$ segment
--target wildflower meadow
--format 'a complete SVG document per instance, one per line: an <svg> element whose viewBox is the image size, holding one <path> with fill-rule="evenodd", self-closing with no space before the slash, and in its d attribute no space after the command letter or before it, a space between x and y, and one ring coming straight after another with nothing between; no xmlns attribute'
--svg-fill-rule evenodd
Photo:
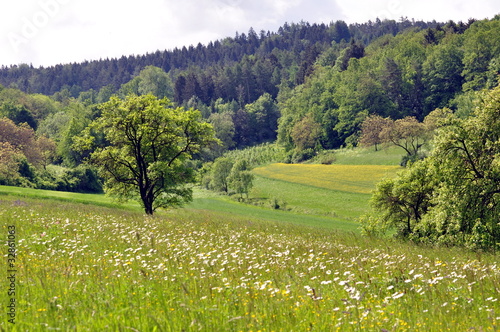
<svg viewBox="0 0 500 332"><path fill-rule="evenodd" d="M10 322L4 313L0 331L496 331L500 322L500 270L494 254L474 253L459 249L419 247L390 240L384 241L360 237L354 234L213 212L185 209L161 213L151 218L132 211L46 200L18 199L4 196L0 203L2 231L6 239L10 226L15 226L15 322ZM8 298L3 290L3 311L7 310ZM4 246L4 260L7 265L8 246Z"/></svg>

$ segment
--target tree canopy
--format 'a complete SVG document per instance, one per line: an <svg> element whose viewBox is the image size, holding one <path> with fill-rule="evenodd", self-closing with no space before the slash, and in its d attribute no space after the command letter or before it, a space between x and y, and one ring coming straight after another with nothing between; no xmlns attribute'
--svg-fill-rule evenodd
<svg viewBox="0 0 500 332"><path fill-rule="evenodd" d="M437 130L434 142L435 147L429 157L421 161L416 162L395 179L387 180L379 184L372 200L376 214L365 219L365 231L372 232L395 227L400 235L417 241L461 245L476 249L497 249L500 245L500 228L498 223L500 214L500 86L490 91L482 92L479 104L470 118L460 119L452 115L442 118L441 125Z"/></svg>
<svg viewBox="0 0 500 332"><path fill-rule="evenodd" d="M147 214L152 214L158 207L166 208L179 205L191 199L191 188L187 185L195 180L194 171L187 163L191 157L201 149L215 141L212 125L202 121L200 112L193 109L186 110L181 107L175 107L167 98L159 99L152 95L130 95L123 100L113 97L101 106L101 116L94 120L77 143L81 149L87 149L98 142L93 134L102 134L104 144L95 146L90 156L90 162L98 168L101 176L105 179L105 187L108 193L122 199L139 198Z"/></svg>

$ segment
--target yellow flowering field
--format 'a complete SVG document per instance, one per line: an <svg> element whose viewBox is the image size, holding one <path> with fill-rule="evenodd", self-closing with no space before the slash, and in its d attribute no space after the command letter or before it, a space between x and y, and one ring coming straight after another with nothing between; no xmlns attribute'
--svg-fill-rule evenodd
<svg viewBox="0 0 500 332"><path fill-rule="evenodd" d="M366 194L371 192L375 187L375 184L384 178L394 176L402 168L398 166L376 165L333 165L311 164L289 164L278 163L254 169L254 173L264 177L329 189L340 191Z"/></svg>
<svg viewBox="0 0 500 332"><path fill-rule="evenodd" d="M179 210L148 218L139 213L43 200L15 200L1 196L0 205L1 230L12 245L3 246L3 271L8 270L7 264L14 264L10 276L13 293L7 294L7 282L1 296L4 312L0 325L0 331L254 331L498 331L500 319L500 268L495 255L486 254L478 255L459 250L416 247L396 242L361 238L352 234L269 222L248 217L236 217L220 213ZM15 260L8 263L8 248L15 248ZM9 309L15 322L9 322L5 313Z"/></svg>

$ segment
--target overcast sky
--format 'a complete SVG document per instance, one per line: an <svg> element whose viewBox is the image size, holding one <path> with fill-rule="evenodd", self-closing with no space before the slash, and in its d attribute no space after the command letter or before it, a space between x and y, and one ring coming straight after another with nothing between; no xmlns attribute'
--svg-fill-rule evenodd
<svg viewBox="0 0 500 332"><path fill-rule="evenodd" d="M286 22L327 23L341 19L349 23L362 23L379 18L398 19L403 16L412 19L430 21L467 20L472 17L478 19L491 18L500 12L500 1L495 0L266 0L49 0L1 1L0 8L0 65L27 63L36 66L48 66L56 64L140 54L190 45L206 44L210 41L234 35L236 31L247 33L251 26L258 33L262 30L275 31Z"/></svg>

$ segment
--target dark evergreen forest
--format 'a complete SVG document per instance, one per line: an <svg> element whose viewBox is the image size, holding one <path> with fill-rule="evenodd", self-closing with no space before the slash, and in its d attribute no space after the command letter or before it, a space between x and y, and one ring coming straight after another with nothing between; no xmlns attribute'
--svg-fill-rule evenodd
<svg viewBox="0 0 500 332"><path fill-rule="evenodd" d="M388 34L395 35L413 26L422 29L439 26L436 22L415 22L404 19L400 21L379 21L348 26L344 21L338 21L330 24L286 23L276 32L262 31L258 34L251 28L247 34L243 33L204 45L186 46L179 49L159 51L143 55L125 55L118 59L105 59L37 68L27 64L0 68L0 84L10 87L14 87L28 93L38 93L50 95L66 89L75 99L82 91L97 90L107 86L115 93L124 84L128 82L147 66L155 66L169 73L176 89L175 93L176 101L181 103L188 100L193 96L198 96L206 105L222 97L225 101L240 100L246 103L253 102L266 92L276 98L279 84L284 81L293 86L303 83L306 76L312 72L312 66L318 55L333 46L338 50L345 48L353 40L364 46L381 36ZM467 29L467 24L460 24L460 29Z"/></svg>

